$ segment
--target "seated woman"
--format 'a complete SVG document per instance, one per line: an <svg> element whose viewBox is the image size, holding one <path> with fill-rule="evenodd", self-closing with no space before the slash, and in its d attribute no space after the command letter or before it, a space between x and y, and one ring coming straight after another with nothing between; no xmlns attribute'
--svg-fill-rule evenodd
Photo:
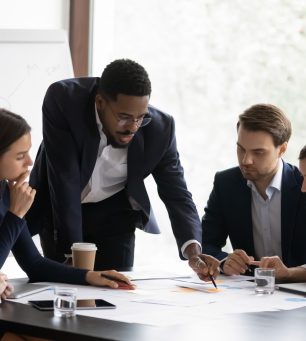
<svg viewBox="0 0 306 341"><path fill-rule="evenodd" d="M281 282L306 282L306 264L300 266L294 267L286 267L282 260L277 256L273 256L271 257L264 257L259 261L254 263L260 267L267 268L274 268L275 270L276 279ZM303 177L303 181L301 190L306 196L306 144L300 152L299 157L299 168L301 173ZM306 198L303 203L306 204Z"/></svg>
<svg viewBox="0 0 306 341"><path fill-rule="evenodd" d="M101 273L113 276L124 281L133 288L133 286L127 277L114 270L100 272L77 269L48 259L41 256L34 243L28 230L24 217L34 201L35 195L35 189L31 188L26 180L29 174L28 168L33 164L29 154L31 143L30 127L24 119L20 116L0 108L0 226L0 268L1 268L11 250L21 268L25 271L32 282L39 281L60 282L76 284L89 284L99 286L108 286L112 288L117 288L118 284L114 281L101 277ZM5 299L13 289L9 284L5 275L0 274L0 293L2 298Z"/></svg>

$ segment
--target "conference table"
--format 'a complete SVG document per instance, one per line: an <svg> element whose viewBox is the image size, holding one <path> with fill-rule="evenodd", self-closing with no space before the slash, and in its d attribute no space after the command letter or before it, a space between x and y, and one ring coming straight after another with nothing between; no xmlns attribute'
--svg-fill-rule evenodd
<svg viewBox="0 0 306 341"><path fill-rule="evenodd" d="M267 341L276 340L306 340L306 297L276 291L274 295L258 297L254 294L254 283L236 282L222 282L221 278L217 284L222 292L210 295L209 288L196 290L199 285L182 281L160 280L143 281L137 282L139 289L138 295L131 293L98 288L87 287L79 289L81 294L86 297L91 293L111 301L117 305L117 309L96 311L90 315L78 314L74 317L66 319L55 317L52 311L40 311L27 304L27 298L23 298L23 302L17 300L11 301L3 301L0 305L0 328L17 333L56 340L75 341L107 340L118 341L129 340L138 341L175 340L179 341L200 340L251 340L257 341L263 338ZM42 299L51 299L51 290L36 295ZM160 314L160 321L169 318L163 326L156 316Z"/></svg>
<svg viewBox="0 0 306 341"><path fill-rule="evenodd" d="M214 320L205 319L202 324L183 326L157 327L132 323L126 323L78 315L69 319L57 319L53 316L53 312L41 312L27 305L9 301L1 303L0 314L0 327L18 333L57 340L78 341L111 340L116 341L131 340L135 341L180 340L255 340L265 338L265 340L304 340L306 336L306 307L291 310L272 312L263 312L229 315L221 323Z"/></svg>

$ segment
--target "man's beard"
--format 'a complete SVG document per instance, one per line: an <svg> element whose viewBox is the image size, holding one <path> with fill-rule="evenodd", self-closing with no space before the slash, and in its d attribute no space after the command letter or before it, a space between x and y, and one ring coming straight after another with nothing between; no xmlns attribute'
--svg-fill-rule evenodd
<svg viewBox="0 0 306 341"><path fill-rule="evenodd" d="M128 143L124 144L119 143L112 137L114 136L111 136L107 137L108 144L112 144L110 145L114 148L121 149L128 148L132 141L133 141L133 137ZM135 134L131 131L128 130L124 132L119 133L122 135L128 135Z"/></svg>
<svg viewBox="0 0 306 341"><path fill-rule="evenodd" d="M241 172L243 177L247 180L254 181L259 180L257 179L261 177L259 175L258 173L253 171L254 172L249 172L245 170L242 170L241 166L240 168Z"/></svg>

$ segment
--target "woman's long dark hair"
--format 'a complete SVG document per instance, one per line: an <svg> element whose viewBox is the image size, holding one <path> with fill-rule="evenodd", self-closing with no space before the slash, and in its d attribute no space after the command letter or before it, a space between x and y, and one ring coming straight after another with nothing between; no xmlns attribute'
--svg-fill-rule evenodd
<svg viewBox="0 0 306 341"><path fill-rule="evenodd" d="M8 150L10 145L16 141L21 137L31 131L31 128L24 118L7 110L3 108L0 108L0 157Z"/></svg>

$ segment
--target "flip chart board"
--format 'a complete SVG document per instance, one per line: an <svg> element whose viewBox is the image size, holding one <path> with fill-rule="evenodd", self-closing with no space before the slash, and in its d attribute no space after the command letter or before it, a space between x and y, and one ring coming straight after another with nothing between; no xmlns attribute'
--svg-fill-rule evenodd
<svg viewBox="0 0 306 341"><path fill-rule="evenodd" d="M66 32L62 30L0 30L0 106L23 116L32 127L32 146L31 156L34 157L42 138L41 124L42 118L42 113L41 109L44 96L49 85L55 81L62 79L73 77L73 70L70 52Z"/></svg>

